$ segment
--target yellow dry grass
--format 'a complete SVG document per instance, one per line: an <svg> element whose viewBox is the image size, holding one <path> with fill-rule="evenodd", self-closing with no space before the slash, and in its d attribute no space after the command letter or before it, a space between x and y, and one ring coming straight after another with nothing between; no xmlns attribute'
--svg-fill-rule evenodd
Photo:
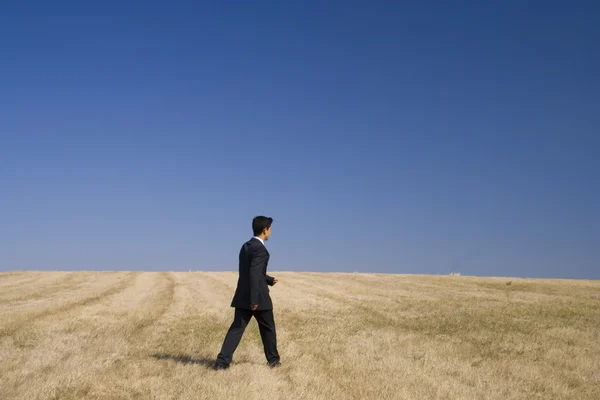
<svg viewBox="0 0 600 400"><path fill-rule="evenodd" d="M229 306L237 279L237 273L197 272L186 273L108 272L0 272L0 398L9 399L471 399L600 399L600 281L509 279L477 277L273 272L280 282L271 289L283 367L271 370L266 366L256 322L251 323L228 371L210 370L234 312Z"/></svg>

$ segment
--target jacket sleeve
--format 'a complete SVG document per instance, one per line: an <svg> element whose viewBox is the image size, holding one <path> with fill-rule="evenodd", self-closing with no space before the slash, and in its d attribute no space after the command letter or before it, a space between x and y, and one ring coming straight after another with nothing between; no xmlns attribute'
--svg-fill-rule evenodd
<svg viewBox="0 0 600 400"><path fill-rule="evenodd" d="M259 298L260 282L264 277L263 273L263 269L266 265L267 261L267 253L266 249L260 249L260 248L251 254L250 259L250 295L251 305L259 305Z"/></svg>
<svg viewBox="0 0 600 400"><path fill-rule="evenodd" d="M274 284L274 277L272 277L268 275L266 275L266 279L267 283L269 286L273 286Z"/></svg>

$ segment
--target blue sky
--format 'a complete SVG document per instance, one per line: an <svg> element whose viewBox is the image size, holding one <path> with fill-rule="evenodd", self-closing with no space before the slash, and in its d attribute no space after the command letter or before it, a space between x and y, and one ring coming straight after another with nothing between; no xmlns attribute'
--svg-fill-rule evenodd
<svg viewBox="0 0 600 400"><path fill-rule="evenodd" d="M600 278L600 105L599 6L594 2L394 2L390 1L298 2L136 2L25 1L2 5L0 19L0 270L27 269L236 270L239 247L251 235L250 220L259 213L274 217L270 270L344 271L544 277Z"/></svg>

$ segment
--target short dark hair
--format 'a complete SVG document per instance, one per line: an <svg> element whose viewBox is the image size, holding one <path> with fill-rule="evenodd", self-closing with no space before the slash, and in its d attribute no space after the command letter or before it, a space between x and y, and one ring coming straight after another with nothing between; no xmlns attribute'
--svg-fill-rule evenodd
<svg viewBox="0 0 600 400"><path fill-rule="evenodd" d="M273 219L274 218L262 216L257 216L253 219L252 223L252 227L254 235L257 236L261 235L265 229L267 229L272 225Z"/></svg>

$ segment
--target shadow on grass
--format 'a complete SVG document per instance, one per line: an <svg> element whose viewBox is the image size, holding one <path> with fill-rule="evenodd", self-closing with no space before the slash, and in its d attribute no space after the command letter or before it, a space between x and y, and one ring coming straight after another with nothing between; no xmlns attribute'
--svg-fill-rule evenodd
<svg viewBox="0 0 600 400"><path fill-rule="evenodd" d="M195 358L188 356L183 355L161 354L153 354L152 357L158 360L169 360L173 361L187 365L190 364L197 365L201 365L207 368L212 368L215 362L215 359L203 358Z"/></svg>

